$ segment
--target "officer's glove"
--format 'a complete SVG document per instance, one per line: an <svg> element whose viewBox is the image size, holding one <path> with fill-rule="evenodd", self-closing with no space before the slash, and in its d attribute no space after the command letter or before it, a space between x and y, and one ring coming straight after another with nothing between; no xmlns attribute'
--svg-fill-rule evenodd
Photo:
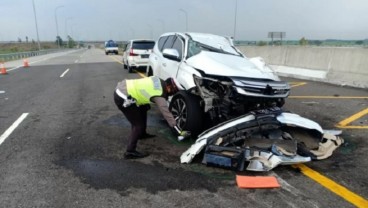
<svg viewBox="0 0 368 208"><path fill-rule="evenodd" d="M190 137L191 135L190 131L184 131L179 128L180 127L174 126L174 128L173 128L176 133L177 133L178 137L178 141L181 141L185 139Z"/></svg>
<svg viewBox="0 0 368 208"><path fill-rule="evenodd" d="M191 132L189 131L181 131L179 136L180 138L180 136L184 138L183 139L189 138L191 136Z"/></svg>

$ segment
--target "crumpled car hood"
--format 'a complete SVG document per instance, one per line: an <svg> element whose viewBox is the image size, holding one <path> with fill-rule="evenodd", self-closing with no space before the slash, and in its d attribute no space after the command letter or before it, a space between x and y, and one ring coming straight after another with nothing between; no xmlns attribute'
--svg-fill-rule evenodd
<svg viewBox="0 0 368 208"><path fill-rule="evenodd" d="M187 64L197 69L201 70L205 73L210 75L227 76L254 78L260 79L279 80L278 76L269 68L264 65L262 66L258 65L258 67L247 58L219 53L203 51L198 54L186 60Z"/></svg>

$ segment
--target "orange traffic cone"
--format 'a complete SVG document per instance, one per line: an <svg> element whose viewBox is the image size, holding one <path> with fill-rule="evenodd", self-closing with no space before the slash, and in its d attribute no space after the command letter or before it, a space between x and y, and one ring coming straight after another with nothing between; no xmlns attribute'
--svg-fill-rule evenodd
<svg viewBox="0 0 368 208"><path fill-rule="evenodd" d="M0 74L4 75L8 74L4 65L4 63L1 63L0 68L1 68L0 73Z"/></svg>
<svg viewBox="0 0 368 208"><path fill-rule="evenodd" d="M27 59L25 59L23 60L24 66L25 67L29 67L29 64Z"/></svg>

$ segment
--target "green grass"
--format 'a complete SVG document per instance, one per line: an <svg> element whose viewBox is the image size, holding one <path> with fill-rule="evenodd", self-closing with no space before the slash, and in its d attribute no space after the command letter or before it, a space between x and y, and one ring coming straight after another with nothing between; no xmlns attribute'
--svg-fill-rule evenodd
<svg viewBox="0 0 368 208"><path fill-rule="evenodd" d="M14 42L10 43L0 43L0 54L17 53L21 52L36 51L38 50L38 44L36 43L23 43ZM56 44L52 42L41 42L40 45L42 50L50 49L54 49L58 48Z"/></svg>

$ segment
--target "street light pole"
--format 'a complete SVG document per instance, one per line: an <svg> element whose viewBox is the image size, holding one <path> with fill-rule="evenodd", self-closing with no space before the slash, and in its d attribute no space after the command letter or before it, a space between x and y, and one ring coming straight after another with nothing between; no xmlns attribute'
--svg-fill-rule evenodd
<svg viewBox="0 0 368 208"><path fill-rule="evenodd" d="M57 11L59 8L63 8L65 6L59 6L55 8L55 13L54 11L55 17L56 28L57 36L57 41L58 47L60 50L60 40L58 26L57 15Z"/></svg>
<svg viewBox="0 0 368 208"><path fill-rule="evenodd" d="M36 12L34 0L32 0L34 13L35 22L37 35L38 47L39 50L41 50L40 42L39 37L38 27L37 20Z"/></svg>
<svg viewBox="0 0 368 208"><path fill-rule="evenodd" d="M185 14L186 18L186 32L188 32L188 16L187 12L183 9L179 9L179 11L181 11Z"/></svg>
<svg viewBox="0 0 368 208"><path fill-rule="evenodd" d="M237 17L237 10L238 0L236 0L235 5L235 11L234 26L233 39L235 40L236 31Z"/></svg>
<svg viewBox="0 0 368 208"><path fill-rule="evenodd" d="M68 20L72 20L73 18L74 17L69 17L65 19L65 30L66 36L68 36L67 25Z"/></svg>
<svg viewBox="0 0 368 208"><path fill-rule="evenodd" d="M66 40L68 43L68 47L70 47L70 42L68 36L69 36L68 33L67 28L67 24L68 20L74 19L71 17L69 17L65 19L65 27L66 39L68 40Z"/></svg>

